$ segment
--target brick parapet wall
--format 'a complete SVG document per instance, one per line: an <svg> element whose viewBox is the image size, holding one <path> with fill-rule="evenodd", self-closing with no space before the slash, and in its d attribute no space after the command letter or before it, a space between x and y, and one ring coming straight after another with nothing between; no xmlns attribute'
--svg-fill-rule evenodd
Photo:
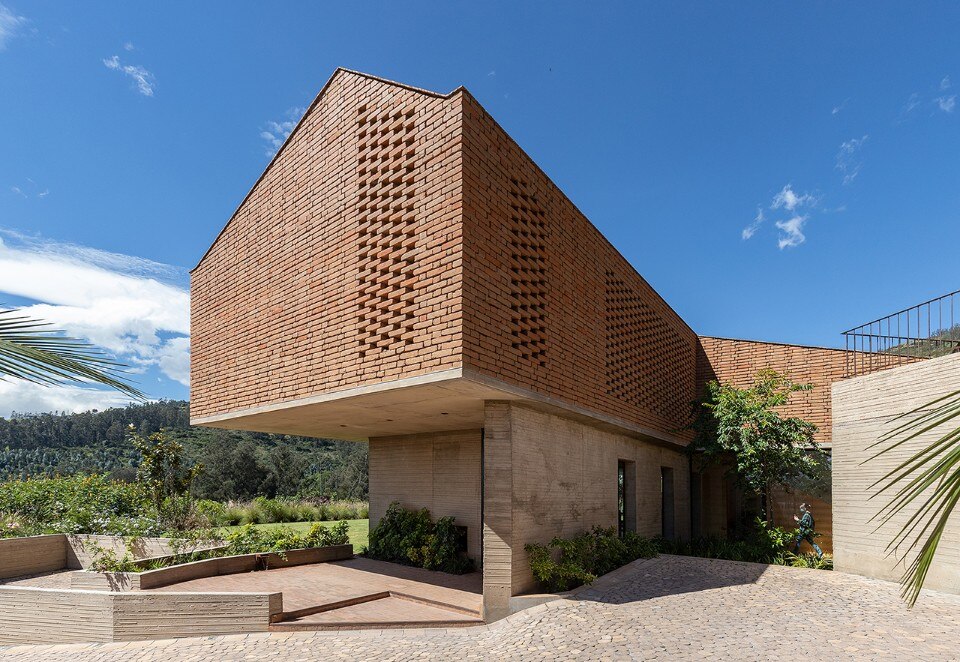
<svg viewBox="0 0 960 662"><path fill-rule="evenodd" d="M192 307L191 412L194 417L215 415L459 366L461 362L461 149L461 94L443 98L350 72L338 70L191 276Z"/></svg>
<svg viewBox="0 0 960 662"><path fill-rule="evenodd" d="M817 425L816 441L823 444L831 443L831 385L845 377L847 354L843 350L701 336L697 361L697 380L699 394L707 382L713 380L743 388L751 385L760 370L771 369L788 375L796 382L813 384L812 391L794 393L782 411L784 415L799 417Z"/></svg>

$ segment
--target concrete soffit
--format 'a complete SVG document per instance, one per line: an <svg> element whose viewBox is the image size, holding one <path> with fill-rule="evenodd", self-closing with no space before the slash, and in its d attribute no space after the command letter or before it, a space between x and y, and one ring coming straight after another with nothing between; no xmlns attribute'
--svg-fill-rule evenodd
<svg viewBox="0 0 960 662"><path fill-rule="evenodd" d="M455 368L412 377L351 388L209 416L191 417L191 424L210 427L364 441L374 437L481 428L484 423L484 401L504 401L575 420L613 433L626 435L671 448L686 447L686 442L675 435L655 430L498 380L469 368Z"/></svg>

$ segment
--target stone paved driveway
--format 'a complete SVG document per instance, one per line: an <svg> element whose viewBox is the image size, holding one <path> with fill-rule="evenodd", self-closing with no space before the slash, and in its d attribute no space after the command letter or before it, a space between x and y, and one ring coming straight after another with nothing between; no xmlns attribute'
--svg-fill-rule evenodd
<svg viewBox="0 0 960 662"><path fill-rule="evenodd" d="M557 601L517 614L491 626L448 630L414 630L265 634L113 644L0 648L0 659L45 660L286 660L340 659L349 660L466 659L607 660L630 659L842 660L849 659L942 660L960 659L960 596L926 592L912 611L899 602L897 585L839 573L667 556L635 564L608 586L587 592L573 600Z"/></svg>

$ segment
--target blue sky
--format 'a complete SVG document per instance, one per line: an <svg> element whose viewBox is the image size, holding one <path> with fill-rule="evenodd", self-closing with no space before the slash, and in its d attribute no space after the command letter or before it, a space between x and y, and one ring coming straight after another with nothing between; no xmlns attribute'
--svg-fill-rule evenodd
<svg viewBox="0 0 960 662"><path fill-rule="evenodd" d="M338 65L443 92L464 84L693 328L703 334L837 346L843 329L959 287L957 249L960 244L960 5L891 3L766 2L746 3L437 3L60 2L0 0L0 297L5 304L21 305L113 350L134 368L136 381L153 397L187 397L186 276L268 162L270 152ZM0 385L0 416L11 410L73 409L110 404L114 395L69 389L41 391L9 383Z"/></svg>

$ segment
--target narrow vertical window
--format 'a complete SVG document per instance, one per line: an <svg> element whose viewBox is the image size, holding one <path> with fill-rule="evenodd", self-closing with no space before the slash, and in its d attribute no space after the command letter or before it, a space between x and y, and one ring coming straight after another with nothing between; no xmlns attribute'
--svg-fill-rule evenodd
<svg viewBox="0 0 960 662"><path fill-rule="evenodd" d="M662 507L662 538L671 540L676 538L675 521L674 470L669 467L661 467L661 485Z"/></svg>
<svg viewBox="0 0 960 662"><path fill-rule="evenodd" d="M618 533L621 538L628 532L636 532L636 466L634 462L625 460L619 460L617 474Z"/></svg>

